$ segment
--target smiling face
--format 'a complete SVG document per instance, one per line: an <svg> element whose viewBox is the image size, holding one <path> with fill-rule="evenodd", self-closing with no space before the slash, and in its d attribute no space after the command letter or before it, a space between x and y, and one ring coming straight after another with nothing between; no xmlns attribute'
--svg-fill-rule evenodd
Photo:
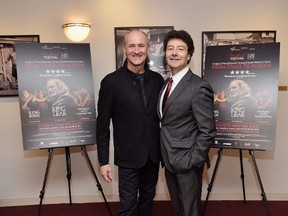
<svg viewBox="0 0 288 216"><path fill-rule="evenodd" d="M191 56L192 55L188 54L188 49L187 44L183 41L179 39L172 39L168 41L167 46L165 53L166 61L169 66L171 69L173 75L174 75L183 69L187 66Z"/></svg>
<svg viewBox="0 0 288 216"><path fill-rule="evenodd" d="M142 31L138 30L134 30L130 32L125 36L123 47L123 50L127 58L127 65L130 70L137 73L140 72L144 72L144 66L148 53L149 46L148 45L148 40L146 36Z"/></svg>

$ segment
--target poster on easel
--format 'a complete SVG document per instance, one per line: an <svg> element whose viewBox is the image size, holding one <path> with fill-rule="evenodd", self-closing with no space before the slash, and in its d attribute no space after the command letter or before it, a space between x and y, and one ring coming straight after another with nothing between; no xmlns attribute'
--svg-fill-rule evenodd
<svg viewBox="0 0 288 216"><path fill-rule="evenodd" d="M23 149L26 150L76 146L87 145L96 143L96 115L94 91L90 50L90 44L50 43L36 43L30 44L20 43L16 43L17 64L19 97L20 112L23 142Z"/></svg>
<svg viewBox="0 0 288 216"><path fill-rule="evenodd" d="M275 146L277 111L278 88L280 43L266 43L262 44L252 44L219 46L212 46L206 47L205 68L204 78L210 83L214 91L214 113L216 124L216 138L213 147L226 148L268 150L274 150Z"/></svg>

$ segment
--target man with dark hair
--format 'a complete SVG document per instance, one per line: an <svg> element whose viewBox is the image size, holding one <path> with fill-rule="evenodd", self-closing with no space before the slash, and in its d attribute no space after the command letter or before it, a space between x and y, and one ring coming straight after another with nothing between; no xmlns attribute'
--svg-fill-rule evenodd
<svg viewBox="0 0 288 216"><path fill-rule="evenodd" d="M215 134L215 127L213 105L213 91L211 87L207 82L196 75L190 70L188 65L194 53L194 44L190 35L184 30L179 31L173 30L167 34L164 43L165 58L168 65L171 68L172 76L167 80L160 93L158 112L161 119L161 149L163 160L165 167L165 175L167 184L171 199L173 209L176 216L201 216L201 202L202 176L205 162L209 164L208 152L214 140Z"/></svg>
<svg viewBox="0 0 288 216"><path fill-rule="evenodd" d="M98 158L100 165L100 173L106 182L112 182L112 169L109 163L110 120L112 119L113 126L114 150L114 162L118 167L119 189L120 203L119 216L152 216L152 205L155 194L161 157L160 148L160 132L159 119L157 115L157 105L159 92L164 82L161 75L150 70L146 62L149 48L149 41L147 35L143 32L139 30L132 30L124 37L123 50L126 57L124 65L119 69L114 72L109 74L102 80L99 94L98 105L97 128L97 142Z"/></svg>

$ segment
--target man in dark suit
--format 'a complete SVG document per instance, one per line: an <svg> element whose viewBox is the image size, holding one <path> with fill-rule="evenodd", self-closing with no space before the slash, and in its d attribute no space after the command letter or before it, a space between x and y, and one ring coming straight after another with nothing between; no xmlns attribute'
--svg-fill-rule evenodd
<svg viewBox="0 0 288 216"><path fill-rule="evenodd" d="M213 91L210 85L206 81L201 79L190 70L188 65L192 57L194 50L194 44L190 35L185 30L177 31L173 30L167 34L164 40L165 59L172 72L172 87L169 85L171 77L167 80L161 91L158 106L158 113L161 118L161 149L163 160L165 167L165 175L167 184L171 199L172 205L175 215L180 216L197 216L201 215L201 201L202 179L203 170L205 162L209 162L208 153L215 136L215 126L213 110ZM168 99L164 103L165 93L167 88L171 88Z"/></svg>
<svg viewBox="0 0 288 216"><path fill-rule="evenodd" d="M118 167L120 204L119 215L124 216L136 215L141 216L152 216L152 205L155 194L159 170L159 163L161 159L160 144L160 124L157 112L158 95L164 83L164 81L161 75L150 70L145 62L148 54L149 42L147 35L143 32L139 30L133 30L124 37L123 49L127 59L122 67L114 72L109 74L102 80L99 94L98 105L97 128L97 142L98 158L100 165L100 172L106 182L112 182L112 170L109 161L110 119L112 119L113 128L114 150L114 162Z"/></svg>

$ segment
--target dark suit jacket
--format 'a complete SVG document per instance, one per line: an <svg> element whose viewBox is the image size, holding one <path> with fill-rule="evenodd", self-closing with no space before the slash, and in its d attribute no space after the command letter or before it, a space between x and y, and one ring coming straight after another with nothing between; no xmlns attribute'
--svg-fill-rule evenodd
<svg viewBox="0 0 288 216"><path fill-rule="evenodd" d="M215 136L215 126L213 104L213 91L210 85L204 80L194 74L189 70L180 81L169 97L166 103L161 121L161 150L164 163L167 169L173 173L182 173L190 169L195 166L200 168L205 162L209 162L208 153ZM166 82L160 93L160 95L166 86ZM159 107L158 105L158 114L160 117Z"/></svg>
<svg viewBox="0 0 288 216"><path fill-rule="evenodd" d="M157 106L159 93L164 82L161 75L148 69L146 64L144 79L144 88L147 104L146 109L144 104L141 86L136 74L128 70L126 64L118 70L108 75L102 80L99 94L98 105L97 128L97 142L98 158L99 162L104 164L109 162L109 148L110 132L109 127L111 118L112 120L113 128L114 154L114 163L118 166L129 168L139 168L145 165L149 155L153 163L157 163L161 160L160 143L160 124L157 112Z"/></svg>

